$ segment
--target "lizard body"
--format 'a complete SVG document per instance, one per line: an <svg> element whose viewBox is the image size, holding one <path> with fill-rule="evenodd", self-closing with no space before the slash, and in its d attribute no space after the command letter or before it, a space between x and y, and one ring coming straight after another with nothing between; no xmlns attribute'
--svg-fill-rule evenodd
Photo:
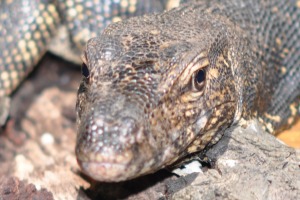
<svg viewBox="0 0 300 200"><path fill-rule="evenodd" d="M241 121L257 118L268 132L274 134L290 126L299 117L300 97L300 2L295 0L284 1L274 0L223 0L225 1L213 0L209 1L193 1L167 12L135 18L109 25L100 36L89 40L82 57L84 63L82 67L83 79L78 92L77 109L78 133L76 151L78 161L84 172L96 180L110 182L128 180L145 174L152 173L177 161L192 153L199 152L217 142L222 136L225 130Z"/></svg>

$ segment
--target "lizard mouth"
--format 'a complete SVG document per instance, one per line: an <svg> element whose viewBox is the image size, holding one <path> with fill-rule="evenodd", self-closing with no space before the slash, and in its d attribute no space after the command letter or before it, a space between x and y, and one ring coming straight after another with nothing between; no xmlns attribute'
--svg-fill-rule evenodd
<svg viewBox="0 0 300 200"><path fill-rule="evenodd" d="M84 173L93 179L104 182L117 182L132 179L146 172L154 163L153 156L157 154L154 147L149 143L148 133L138 121L134 118L126 116L127 117L122 117L116 120L96 114L98 115L92 115L80 128L77 140L76 151L77 162Z"/></svg>
<svg viewBox="0 0 300 200"><path fill-rule="evenodd" d="M99 115L98 118L93 120L87 120L88 122L81 131L80 138L78 138L76 149L77 162L84 173L93 179L103 182L118 182L133 179L139 176L152 173L163 167L168 165L182 157L186 156L186 152L184 149L188 148L196 138L186 141L186 146L181 146L182 150L171 141L171 146L164 145L163 148L157 144L150 134L133 118L125 117L116 124L111 123L111 121ZM196 132L202 131L205 127L214 109L218 109L225 104L234 104L234 101L229 101L215 106L208 111L201 114L196 122ZM101 123L95 129L98 119ZM114 126L108 126L110 125L117 125L118 129L116 131ZM99 132L95 131L89 132L89 130L95 130L103 130ZM196 152L202 149L195 149ZM206 145L204 142L202 146Z"/></svg>
<svg viewBox="0 0 300 200"><path fill-rule="evenodd" d="M126 150L119 154L115 153L106 154L102 153L95 153L85 154L79 149L76 150L77 157L77 161L80 167L84 173L93 179L98 181L105 182L118 182L132 179L143 174L146 174L151 167L149 167L155 164L155 160L151 159L153 152L149 153L149 151L144 151L144 156L142 156L142 150L135 151L130 149ZM142 149L142 147L137 147L137 149Z"/></svg>
<svg viewBox="0 0 300 200"><path fill-rule="evenodd" d="M93 179L97 180L101 180L104 182L112 182L125 180L124 175L124 173L127 173L127 166L123 164L106 162L86 162L78 160L77 161L79 165L86 175L87 175Z"/></svg>

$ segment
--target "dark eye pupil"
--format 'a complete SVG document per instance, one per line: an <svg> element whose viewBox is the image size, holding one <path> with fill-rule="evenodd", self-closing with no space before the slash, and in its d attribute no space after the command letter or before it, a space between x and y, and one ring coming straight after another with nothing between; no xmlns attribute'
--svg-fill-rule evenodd
<svg viewBox="0 0 300 200"><path fill-rule="evenodd" d="M196 81L197 85L198 84L202 83L205 79L205 71L203 70L199 70L196 75L195 77Z"/></svg>
<svg viewBox="0 0 300 200"><path fill-rule="evenodd" d="M86 64L84 63L83 63L81 68L82 74L84 77L89 78L90 75L89 70Z"/></svg>
<svg viewBox="0 0 300 200"><path fill-rule="evenodd" d="M193 80L192 85L193 83L193 88L199 91L201 91L205 85L206 73L205 69L201 69L197 71L193 74Z"/></svg>

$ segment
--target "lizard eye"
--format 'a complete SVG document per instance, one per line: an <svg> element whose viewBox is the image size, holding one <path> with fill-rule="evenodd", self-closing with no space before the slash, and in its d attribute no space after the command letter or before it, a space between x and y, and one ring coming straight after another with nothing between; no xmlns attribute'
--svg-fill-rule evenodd
<svg viewBox="0 0 300 200"><path fill-rule="evenodd" d="M198 91L202 90L205 84L206 74L206 73L205 69L201 69L197 71L193 74L193 84L194 88L198 90Z"/></svg>
<svg viewBox="0 0 300 200"><path fill-rule="evenodd" d="M89 70L86 64L84 63L83 62L81 69L82 74L85 78L89 78L90 74Z"/></svg>

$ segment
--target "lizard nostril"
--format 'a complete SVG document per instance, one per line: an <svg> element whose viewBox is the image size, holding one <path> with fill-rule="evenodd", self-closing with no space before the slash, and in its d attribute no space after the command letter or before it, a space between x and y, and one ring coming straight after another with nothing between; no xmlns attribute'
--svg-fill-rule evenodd
<svg viewBox="0 0 300 200"><path fill-rule="evenodd" d="M81 68L82 74L85 78L89 78L90 75L89 70L86 64L84 63L82 63L82 67Z"/></svg>

